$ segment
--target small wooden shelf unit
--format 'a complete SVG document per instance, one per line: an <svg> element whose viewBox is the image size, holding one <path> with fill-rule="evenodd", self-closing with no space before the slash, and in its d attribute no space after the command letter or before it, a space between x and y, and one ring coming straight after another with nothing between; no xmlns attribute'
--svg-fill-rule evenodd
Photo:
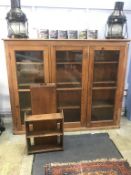
<svg viewBox="0 0 131 175"><path fill-rule="evenodd" d="M26 136L27 146L27 150L28 154L41 152L54 151L63 150L63 113L51 113L53 114L31 115L26 117L25 120Z"/></svg>

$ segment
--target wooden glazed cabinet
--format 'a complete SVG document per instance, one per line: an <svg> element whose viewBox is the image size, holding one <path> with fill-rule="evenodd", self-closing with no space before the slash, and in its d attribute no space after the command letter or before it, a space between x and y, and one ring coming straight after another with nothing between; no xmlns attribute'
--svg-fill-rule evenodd
<svg viewBox="0 0 131 175"><path fill-rule="evenodd" d="M81 130L101 128L115 128L120 126L120 122L122 101L126 68L128 47L129 40L56 40L41 40L23 39L19 40L15 39L4 39L5 46L9 86L11 103L13 124L13 132L16 134L24 132L24 113L27 112L31 114L30 86L34 84L49 83L54 83L56 86L56 93L57 99L56 103L58 113L62 108L64 112L64 125L65 131Z"/></svg>

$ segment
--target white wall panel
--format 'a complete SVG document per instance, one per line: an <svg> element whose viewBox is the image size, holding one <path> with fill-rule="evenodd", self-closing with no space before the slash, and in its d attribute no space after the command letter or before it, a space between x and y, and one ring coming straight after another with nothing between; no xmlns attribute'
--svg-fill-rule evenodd
<svg viewBox="0 0 131 175"><path fill-rule="evenodd" d="M21 5L24 6L37 6L52 7L56 7L73 8L92 8L109 9L113 9L114 7L114 3L115 5L116 0L109 0L111 1L103 0L99 0L101 1L95 0L90 0L92 1L86 0L21 0ZM129 10L130 9L131 11L131 1L129 0L123 0L124 4L124 8ZM10 0L0 0L0 5L10 5Z"/></svg>
<svg viewBox="0 0 131 175"><path fill-rule="evenodd" d="M97 0L90 0L92 1L84 0L29 0L21 0L22 9L25 13L28 19L29 27L29 38L37 38L37 30L41 28L46 29L78 29L76 30L85 29L98 29L98 38L104 38L105 29L105 25L108 17L111 13L113 8L114 8L115 0L106 1L104 0L99 1ZM0 112L5 111L9 111L10 109L9 94L8 89L7 72L6 68L5 59L4 47L2 39L7 37L7 24L5 18L7 13L10 9L10 0L0 0L0 100ZM124 5L124 9L128 9L125 12L128 21L128 37L131 38L131 21L130 23L131 15L131 0L124 0L125 4ZM127 88L127 82L126 85ZM129 66L129 61L128 64ZM127 71L128 73L128 68Z"/></svg>

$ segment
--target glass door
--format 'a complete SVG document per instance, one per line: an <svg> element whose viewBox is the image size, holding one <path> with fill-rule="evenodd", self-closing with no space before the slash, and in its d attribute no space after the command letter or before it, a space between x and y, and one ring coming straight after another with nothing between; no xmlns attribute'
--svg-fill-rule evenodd
<svg viewBox="0 0 131 175"><path fill-rule="evenodd" d="M27 49L23 49L22 47L17 47L13 50L12 55L12 59L14 67L13 68L14 76L16 80L16 81L13 82L16 90L15 94L16 114L20 116L17 120L19 127L21 127L24 123L24 118L26 112L26 114L30 114L32 113L31 106L30 87L32 85L38 83L38 84L47 82L49 81L48 70L47 72L48 66L48 60L47 62L48 56L48 51L46 48L42 48L44 47L38 49L31 47L31 50L27 45Z"/></svg>
<svg viewBox="0 0 131 175"><path fill-rule="evenodd" d="M117 91L118 75L119 68L120 54L120 49L116 48L111 48L108 47L104 48L100 48L102 49L96 48L91 50L91 61L92 75L90 75L90 91L91 95L90 108L91 108L90 113L88 117L88 119L95 126L95 123L99 125L99 123L103 123L103 125L107 123L107 122L112 124L114 122L115 116L116 95Z"/></svg>
<svg viewBox="0 0 131 175"><path fill-rule="evenodd" d="M65 127L79 127L81 124L81 107L82 87L82 76L83 68L82 70L83 58L83 50L79 48L74 47L72 48L67 47L61 48L62 47L57 47L54 52L55 56L54 69L54 80L57 86L57 108L58 110L63 109L64 113L64 119Z"/></svg>

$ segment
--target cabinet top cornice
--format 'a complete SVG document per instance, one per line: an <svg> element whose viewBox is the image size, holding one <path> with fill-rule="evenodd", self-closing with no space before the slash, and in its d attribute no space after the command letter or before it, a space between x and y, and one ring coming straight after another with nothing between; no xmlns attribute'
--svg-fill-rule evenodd
<svg viewBox="0 0 131 175"><path fill-rule="evenodd" d="M20 39L13 38L9 39L11 38L2 39L5 41L44 41L53 42L51 41L56 42L61 42L59 41L69 42L73 41L77 42L81 42L79 41L84 42L130 42L131 40L131 39L82 39L84 40L78 39L71 39L73 40L69 39L38 39L40 38L36 39L38 38L34 39L32 38L24 39L26 38Z"/></svg>

